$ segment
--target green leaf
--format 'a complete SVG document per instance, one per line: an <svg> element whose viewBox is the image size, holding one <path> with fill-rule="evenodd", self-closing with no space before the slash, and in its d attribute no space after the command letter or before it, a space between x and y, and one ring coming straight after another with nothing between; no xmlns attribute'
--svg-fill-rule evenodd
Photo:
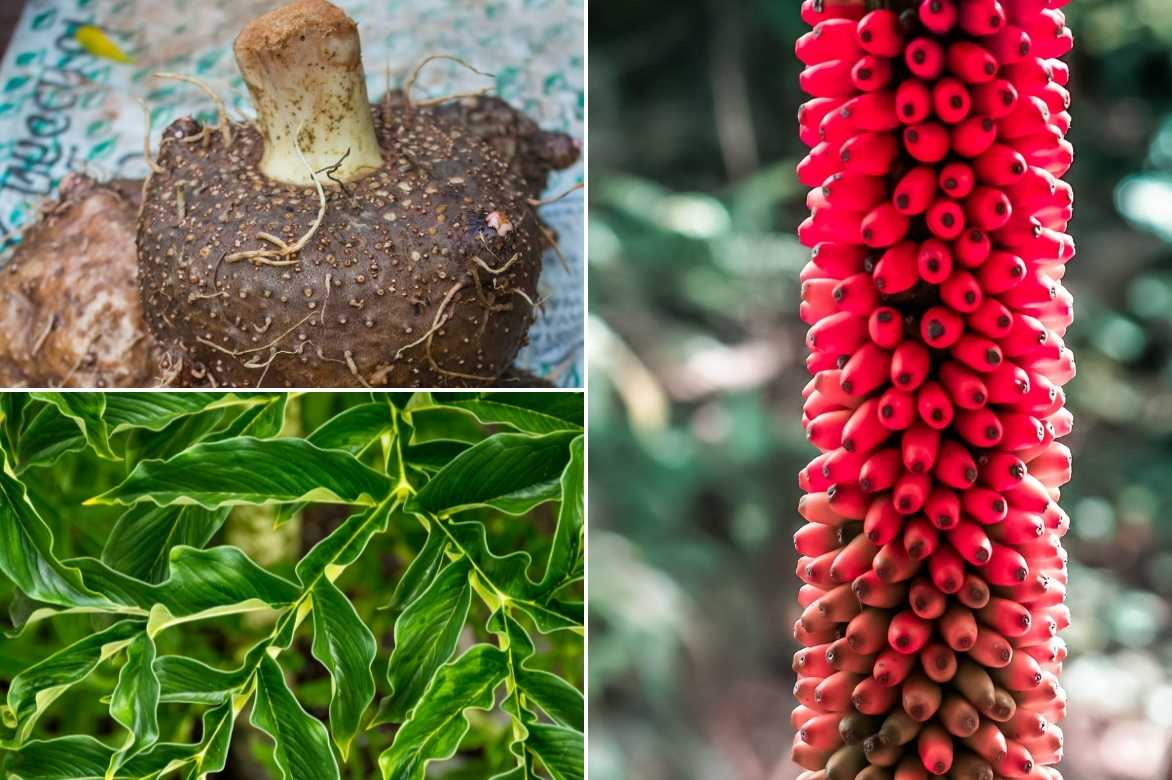
<svg viewBox="0 0 1172 780"><path fill-rule="evenodd" d="M22 471L30 466L50 466L65 454L86 448L85 438L79 433L76 422L62 414L56 406L49 404L41 405L20 435L15 455L17 463Z"/></svg>
<svg viewBox="0 0 1172 780"><path fill-rule="evenodd" d="M133 505L118 519L108 536L100 558L109 566L128 575L149 582L158 583L167 577L170 550L177 546L203 547L223 525L229 513L229 508L209 510L199 506L171 506L161 507L148 503Z"/></svg>
<svg viewBox="0 0 1172 780"><path fill-rule="evenodd" d="M470 567L468 561L462 559L448 565L419 597L410 603L394 625L395 643L388 665L388 679L392 692L382 714L394 723L407 719L437 671L454 653L471 604Z"/></svg>
<svg viewBox="0 0 1172 780"><path fill-rule="evenodd" d="M307 590L328 572L330 567L347 565L358 559L373 536L386 530L392 508L391 501L385 501L377 506L349 517L305 555L295 568L299 580Z"/></svg>
<svg viewBox="0 0 1172 780"><path fill-rule="evenodd" d="M529 735L525 746L539 758L554 780L584 780L584 735L580 732L560 726L536 723L528 725Z"/></svg>
<svg viewBox="0 0 1172 780"><path fill-rule="evenodd" d="M369 468L347 453L335 450L322 450L302 439L265 439L243 437L224 441L199 443L166 461L147 461L139 463L123 483L86 502L90 504L130 504L148 500L158 505L197 504L209 509L240 504L260 505L306 501L373 505L390 491L391 483L386 476Z"/></svg>
<svg viewBox="0 0 1172 780"><path fill-rule="evenodd" d="M104 660L126 647L136 635L142 635L143 621L126 620L114 624L108 628L85 637L19 673L12 681L7 694L8 709L5 713L6 725L17 730L20 740L25 739L41 713L58 697L70 687L84 679Z"/></svg>
<svg viewBox="0 0 1172 780"><path fill-rule="evenodd" d="M143 632L133 639L127 648L127 661L120 671L117 684L111 697L110 708L111 716L129 732L127 739L120 750L111 758L109 772L113 773L135 755L150 749L157 741L159 736L158 707L160 696L160 683L154 669L156 649L152 638Z"/></svg>
<svg viewBox="0 0 1172 780"><path fill-rule="evenodd" d="M470 727L464 713L470 708L489 709L493 704L495 691L508 674L505 654L497 648L486 644L477 644L439 670L409 719L397 732L393 744L379 756L379 764L383 780L424 780L428 762L451 758Z"/></svg>
<svg viewBox="0 0 1172 780"><path fill-rule="evenodd" d="M280 668L275 660L265 654L257 672L256 692L251 721L253 725L267 733L275 743L274 758L284 780L327 780L340 777L339 768L331 748L328 734L325 727L303 709L290 690Z"/></svg>
<svg viewBox="0 0 1172 780"><path fill-rule="evenodd" d="M109 762L114 753L112 749L90 736L68 736L54 739L29 741L18 750L11 753L5 767L9 780L104 780Z"/></svg>
<svg viewBox="0 0 1172 780"><path fill-rule="evenodd" d="M83 393L33 392L31 397L54 405L61 413L75 422L89 446L102 458L113 460L119 459L110 448L109 438L110 432L104 417L106 406L106 393Z"/></svg>
<svg viewBox="0 0 1172 780"><path fill-rule="evenodd" d="M157 432L146 429L133 430L128 434L124 456L128 464L150 459L169 459L198 441L216 437L214 432L223 421L226 415L225 409L217 408L180 418Z"/></svg>
<svg viewBox="0 0 1172 780"><path fill-rule="evenodd" d="M333 417L313 431L307 438L313 444L322 449L334 449L343 450L353 455L359 455L379 440L380 436L392 429L391 407L385 403L372 402L350 408Z"/></svg>
<svg viewBox="0 0 1172 780"><path fill-rule="evenodd" d="M359 616L349 599L329 579L320 579L312 590L314 636L312 648L313 655L331 674L330 729L344 761L348 756L351 743L358 730L362 716L374 698L375 688L372 665L376 655L377 643L372 633Z"/></svg>
<svg viewBox="0 0 1172 780"><path fill-rule="evenodd" d="M5 462L0 470L0 570L32 600L69 608L103 608L113 606L110 600L84 586L79 570L60 562L53 553L53 534L29 501L24 485L11 475Z"/></svg>
<svg viewBox="0 0 1172 780"><path fill-rule="evenodd" d="M558 523L552 544L546 571L541 582L542 589L556 589L571 579L577 563L581 556L585 518L584 511L585 476L584 447L584 436L577 436L570 445L570 460L561 476L561 501L558 518Z"/></svg>
<svg viewBox="0 0 1172 780"><path fill-rule="evenodd" d="M557 724L580 731L584 730L585 703L582 693L569 683L556 675L542 670L532 670L523 666L515 671L518 686L523 690L529 701L536 704Z"/></svg>
<svg viewBox="0 0 1172 780"><path fill-rule="evenodd" d="M159 681L161 702L180 703L215 704L223 703L233 691L244 683L248 670L244 668L228 671L217 669L187 656L165 655L155 659L154 669Z"/></svg>
<svg viewBox="0 0 1172 780"><path fill-rule="evenodd" d="M441 442L455 442L467 444L475 444L485 439L488 433L473 414L465 410L445 405L416 406L404 413L404 419L411 426L412 432L408 442L412 446Z"/></svg>
<svg viewBox="0 0 1172 780"><path fill-rule="evenodd" d="M539 436L523 434L497 434L475 445L458 456L441 469L418 493L407 506L408 511L433 514L445 514L480 506L488 506L510 514L518 515L526 513L539 504L557 497L559 487L558 481L570 457L569 444L578 434L572 431L563 431Z"/></svg>
<svg viewBox="0 0 1172 780"><path fill-rule="evenodd" d="M269 400L264 396L247 398L216 393L200 392L136 392L132 393L106 393L105 420L111 428L111 434L134 428L141 428L158 432L176 420L208 410L242 405L247 406L262 405Z"/></svg>
<svg viewBox="0 0 1172 780"><path fill-rule="evenodd" d="M522 432L541 434L567 430L581 430L581 400L567 408L554 408L555 414L551 414L531 408L524 403L530 399L522 397L530 394L508 393L473 399L450 402L451 405L465 410L473 414L482 424L506 424ZM577 421L556 416L560 414L576 417ZM553 395L544 393L539 396Z"/></svg>
<svg viewBox="0 0 1172 780"><path fill-rule="evenodd" d="M387 604L382 608L396 614L401 612L425 591L435 578L445 560L443 554L447 541L443 532L434 529L430 530L424 546L413 559L399 580Z"/></svg>

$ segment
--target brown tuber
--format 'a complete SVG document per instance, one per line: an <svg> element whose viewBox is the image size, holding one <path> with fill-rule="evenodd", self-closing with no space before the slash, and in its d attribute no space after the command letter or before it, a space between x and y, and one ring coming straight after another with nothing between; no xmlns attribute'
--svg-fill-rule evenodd
<svg viewBox="0 0 1172 780"><path fill-rule="evenodd" d="M140 284L146 318L180 384L231 386L464 386L493 384L513 362L535 314L541 257L548 240L532 203L551 169L573 163L579 150L567 139L516 121L515 146L500 148L502 132L471 130L468 109L415 105L405 97L368 104L356 25L326 0L300 0L252 21L239 35L234 50L259 116L254 124L235 124L223 115L217 128L184 117L165 130L154 172L147 182L137 237Z"/></svg>

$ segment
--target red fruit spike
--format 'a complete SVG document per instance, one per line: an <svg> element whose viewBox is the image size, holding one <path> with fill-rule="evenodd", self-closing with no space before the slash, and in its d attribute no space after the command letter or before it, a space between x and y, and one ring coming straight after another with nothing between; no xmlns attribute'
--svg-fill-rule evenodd
<svg viewBox="0 0 1172 780"><path fill-rule="evenodd" d="M908 218L898 211L895 206L889 203L882 203L864 217L861 224L861 235L863 242L869 246L877 248L884 248L889 247L901 241L906 235L910 226Z"/></svg>
<svg viewBox="0 0 1172 780"><path fill-rule="evenodd" d="M1026 414L1003 412L1000 417L1004 430L1002 448L1010 452L1015 452L1037 446L1044 441L1046 434L1043 423L1037 418Z"/></svg>
<svg viewBox="0 0 1172 780"><path fill-rule="evenodd" d="M808 440L822 451L834 450L841 446L842 431L853 410L845 409L844 410L824 413L812 419L806 429L806 433Z"/></svg>
<svg viewBox="0 0 1172 780"><path fill-rule="evenodd" d="M851 649L858 653L866 655L876 653L885 648L888 626L891 619L889 611L879 609L869 608L863 610L849 622L846 628L845 636Z"/></svg>
<svg viewBox="0 0 1172 780"><path fill-rule="evenodd" d="M956 595L959 602L970 609L979 609L986 605L991 597L988 585L985 581L975 574L968 574L965 578L963 585Z"/></svg>
<svg viewBox="0 0 1172 780"><path fill-rule="evenodd" d="M930 773L936 776L945 775L950 771L954 763L953 742L951 735L941 726L935 723L930 723L919 734L917 740L917 750L923 767Z"/></svg>
<svg viewBox="0 0 1172 780"><path fill-rule="evenodd" d="M911 610L904 610L893 617L890 622L887 633L887 640L889 645L899 652L907 654L918 653L931 637L933 629L932 625L918 617Z"/></svg>
<svg viewBox="0 0 1172 780"><path fill-rule="evenodd" d="M937 117L947 124L957 124L968 116L972 107L972 100L968 89L958 79L946 77L939 80L932 89L933 108Z"/></svg>
<svg viewBox="0 0 1172 780"><path fill-rule="evenodd" d="M857 38L857 24L848 19L828 19L817 24L813 30L799 37L795 45L795 53L799 60L808 65L815 64L833 59L856 60L861 54Z"/></svg>
<svg viewBox="0 0 1172 780"><path fill-rule="evenodd" d="M873 677L867 677L856 686L852 694L851 701L856 710L865 715L879 716L887 714L897 702L898 696L898 688L881 686Z"/></svg>
<svg viewBox="0 0 1172 780"><path fill-rule="evenodd" d="M939 42L930 37L919 37L912 41L904 51L904 57L907 67L914 77L927 81L937 80L944 71L945 65L945 51Z"/></svg>
<svg viewBox="0 0 1172 780"><path fill-rule="evenodd" d="M1009 453L1001 452L993 452L982 455L978 462L979 480L982 485L995 491L1006 490L1017 486L1025 477L1027 472L1025 463L1020 459Z"/></svg>
<svg viewBox="0 0 1172 780"><path fill-rule="evenodd" d="M908 171L900 180L896 186L892 198L892 202L897 210L903 215L913 215L923 213L934 199L937 185L937 176L934 169L926 166L919 166Z"/></svg>
<svg viewBox="0 0 1172 780"><path fill-rule="evenodd" d="M1032 621L1030 611L1017 602L1001 598L991 598L988 604L977 613L978 618L985 624L1007 637L1019 637L1025 634L1030 628Z"/></svg>
<svg viewBox="0 0 1172 780"><path fill-rule="evenodd" d="M917 272L923 281L930 284L941 284L952 273L953 263L952 253L948 245L936 239L929 239L920 245L917 257Z"/></svg>
<svg viewBox="0 0 1172 780"><path fill-rule="evenodd" d="M961 4L958 22L962 30L974 37L982 37L991 36L1005 28L1006 24L1006 16L1001 4L998 0L969 0Z"/></svg>
<svg viewBox="0 0 1172 780"><path fill-rule="evenodd" d="M1012 111L997 121L997 134L1003 140L1011 141L1020 138L1026 137L1044 130L1049 118L1049 111L1045 102L1036 97L1031 96L1018 99Z"/></svg>
<svg viewBox="0 0 1172 780"><path fill-rule="evenodd" d="M880 421L884 427L892 431L901 431L907 429L915 422L917 412L916 399L914 395L895 388L889 388L879 399L879 413Z"/></svg>
<svg viewBox="0 0 1172 780"><path fill-rule="evenodd" d="M860 272L838 282L832 289L832 299L839 310L846 311L862 316L869 316L879 303L879 294L874 285L871 274Z"/></svg>
<svg viewBox="0 0 1172 780"><path fill-rule="evenodd" d="M904 241L886 250L875 265L873 274L876 288L885 295L895 295L913 288L918 281L917 266L917 245L911 241Z"/></svg>
<svg viewBox="0 0 1172 780"><path fill-rule="evenodd" d="M891 80L893 71L892 70L891 60L873 55L865 55L858 60L851 71L851 77L854 87L861 92L873 92L884 88Z"/></svg>
<svg viewBox="0 0 1172 780"><path fill-rule="evenodd" d="M851 705L851 695L855 686L863 679L862 675L855 674L848 672L838 672L824 679L815 689L815 702L828 712L837 713L849 712Z"/></svg>
<svg viewBox="0 0 1172 780"><path fill-rule="evenodd" d="M991 556L992 544L984 530L978 524L965 520L947 532L948 541L961 557L974 566L982 566L986 564Z"/></svg>
<svg viewBox="0 0 1172 780"><path fill-rule="evenodd" d="M1024 557L1012 548L994 543L991 557L983 572L985 579L992 585L1012 585L1024 582L1029 574L1029 567Z"/></svg>
<svg viewBox="0 0 1172 780"><path fill-rule="evenodd" d="M964 323L962 317L950 308L945 306L934 306L927 310L921 318L920 327L920 335L925 344L935 349L946 349L956 343L964 333Z"/></svg>
<svg viewBox="0 0 1172 780"><path fill-rule="evenodd" d="M868 211L887 198L887 183L883 178L877 177L843 174L839 173L828 178L819 190L829 205L851 211Z"/></svg>
<svg viewBox="0 0 1172 780"><path fill-rule="evenodd" d="M896 386L905 391L912 391L918 388L926 378L931 368L931 356L926 347L917 341L905 340L893 351L891 364L890 375L891 380Z"/></svg>
<svg viewBox="0 0 1172 780"><path fill-rule="evenodd" d="M941 618L938 624L940 635L948 646L957 652L967 652L975 644L978 630L977 624L972 612L963 606L952 604ZM963 562L957 557L951 566L959 565L963 570ZM948 551L951 555L955 556L950 547L941 547L940 552Z"/></svg>
<svg viewBox="0 0 1172 780"><path fill-rule="evenodd" d="M878 550L864 535L860 534L853 539L840 551L830 567L830 576L835 582L844 583L849 583L865 572L871 569L873 559ZM857 609L857 601L845 586L840 592L849 594L850 603ZM836 622L845 622L845 619L840 619L831 613L831 616ZM846 619L852 618L855 613L851 612Z"/></svg>
<svg viewBox="0 0 1172 780"><path fill-rule="evenodd" d="M897 310L889 306L881 306L874 310L868 320L868 332L871 339L876 345L886 350L893 350L903 340L903 324L901 316Z"/></svg>
<svg viewBox="0 0 1172 780"><path fill-rule="evenodd" d="M998 120L1011 113L1016 106L1019 99L1019 93L1016 87L1009 81L1002 79L998 79L991 82L973 87L971 93L973 104L973 109L976 113L987 116L994 120Z"/></svg>
<svg viewBox="0 0 1172 780"><path fill-rule="evenodd" d="M1005 518L1008 507L1006 501L1001 493L984 487L974 487L964 491L961 497L963 511L973 519L986 525L994 525L1000 523Z"/></svg>
<svg viewBox="0 0 1172 780"><path fill-rule="evenodd" d="M953 244L954 257L959 265L971 269L981 266L988 258L992 250L992 241L985 232L975 228L966 230Z"/></svg>
<svg viewBox="0 0 1172 780"><path fill-rule="evenodd" d="M991 53L979 45L968 41L958 41L949 46L946 55L948 69L965 83L972 84L983 84L991 82L998 76L998 63Z"/></svg>
<svg viewBox="0 0 1172 780"><path fill-rule="evenodd" d="M905 515L916 513L922 508L931 489L931 478L926 474L918 474L905 472L898 479L892 492L892 502L897 511Z"/></svg>
<svg viewBox="0 0 1172 780"><path fill-rule="evenodd" d="M851 78L852 61L839 59L808 66L799 74L799 87L806 93L814 97L849 98L857 93Z"/></svg>
<svg viewBox="0 0 1172 780"><path fill-rule="evenodd" d="M910 558L914 560L924 560L933 554L939 545L939 534L936 528L922 517L915 517L909 521L905 527L903 537L903 544Z"/></svg>
<svg viewBox="0 0 1172 780"><path fill-rule="evenodd" d="M948 130L943 126L934 122L924 122L904 128L903 137L903 143L905 148L912 157L921 163L936 164L943 160L948 155L950 144L950 138Z"/></svg>
<svg viewBox="0 0 1172 780"><path fill-rule="evenodd" d="M993 370L1003 362L1003 356L1000 349L996 343L982 337L965 334L951 349L951 355L957 360L979 373L987 373Z"/></svg>
<svg viewBox="0 0 1172 780"><path fill-rule="evenodd" d="M916 656L899 652L892 648L888 647L876 655L872 676L878 684L885 687L899 686L915 668L917 660Z"/></svg>
<svg viewBox="0 0 1172 780"><path fill-rule="evenodd" d="M952 401L954 406L960 409L970 410L979 409L985 406L988 400L988 391L980 377L966 368L952 361L946 361L939 368L940 381Z"/></svg>
<svg viewBox="0 0 1172 780"><path fill-rule="evenodd" d="M921 419L930 426L942 430L948 427L952 422L954 415L954 408L948 395L936 381L926 381L919 389L917 395L917 408Z"/></svg>
<svg viewBox="0 0 1172 780"><path fill-rule="evenodd" d="M987 186L982 186L976 188L965 202L966 222L986 231L998 230L1008 222L1012 214L1012 205L1008 197L1002 190Z"/></svg>
<svg viewBox="0 0 1172 780"><path fill-rule="evenodd" d="M973 168L966 163L960 162L951 162L941 168L939 174L939 186L948 197L958 200L967 196L972 190L975 185L975 176Z"/></svg>
<svg viewBox="0 0 1172 780"><path fill-rule="evenodd" d="M911 578L918 572L921 566L921 562L915 561L908 557L902 545L897 542L891 542L881 548L874 561L874 569L878 577L883 581L890 584L899 583Z"/></svg>
<svg viewBox="0 0 1172 780"><path fill-rule="evenodd" d="M869 452L891 434L879 423L878 403L877 399L869 399L856 409L844 429L843 436L843 448L848 452Z"/></svg>
<svg viewBox="0 0 1172 780"><path fill-rule="evenodd" d="M900 452L897 448L888 448L875 451L864 464L860 471L859 478L859 488L866 493L873 493L885 491L892 486L901 472L901 465Z"/></svg>
<svg viewBox="0 0 1172 780"><path fill-rule="evenodd" d="M933 474L938 481L957 490L966 490L974 484L979 474L975 461L967 449L958 443L946 439L942 443Z"/></svg>
<svg viewBox="0 0 1172 780"><path fill-rule="evenodd" d="M977 309L966 317L966 323L971 330L985 337L996 341L1004 337L1009 331L1012 325L1013 316L1006 307L994 298L986 298Z"/></svg>
<svg viewBox="0 0 1172 780"><path fill-rule="evenodd" d="M825 242L815 246L812 253L812 262L832 277L840 279L858 272L862 270L868 251L862 247L839 243Z"/></svg>
<svg viewBox="0 0 1172 780"><path fill-rule="evenodd" d="M918 10L920 20L924 27L937 35L944 35L951 31L958 21L958 12L954 0L922 0Z"/></svg>
<svg viewBox="0 0 1172 780"><path fill-rule="evenodd" d="M994 34L985 38L982 42L1003 66L1015 63L1028 56L1031 52L1032 44L1030 37L1021 27L1005 25Z"/></svg>
<svg viewBox="0 0 1172 780"><path fill-rule="evenodd" d="M957 238L964 232L966 224L964 212L959 204L952 200L945 198L938 198L928 210L925 218L928 229L936 237L945 241L950 241Z"/></svg>
<svg viewBox="0 0 1172 780"><path fill-rule="evenodd" d="M942 302L955 311L965 315L974 312L983 304L983 292L975 277L966 270L955 270L941 286L940 291Z"/></svg>
<svg viewBox="0 0 1172 780"><path fill-rule="evenodd" d="M985 449L994 447L1001 442L1004 432L1001 422L997 414L987 407L973 410L960 410L956 415L955 429L962 439L976 449Z"/></svg>
<svg viewBox="0 0 1172 780"><path fill-rule="evenodd" d="M978 626L978 632L976 641L973 647L969 652L969 657L973 660L989 669L999 669L1009 664L1014 652L1012 647L1005 637L995 630L985 626ZM985 714L991 717L997 715L996 720L1003 720L1012 714L1013 700L1003 694L1002 701L1006 703L999 707L996 699L991 707L985 709Z"/></svg>
<svg viewBox="0 0 1172 780"><path fill-rule="evenodd" d="M846 312L840 312L823 319L810 328L807 334L806 342L808 349L844 355L851 354L867 341L866 318Z"/></svg>
<svg viewBox="0 0 1172 780"><path fill-rule="evenodd" d="M910 79L902 82L897 89L895 97L896 114L900 122L906 125L917 125L927 119L931 112L932 101L930 89L921 81Z"/></svg>
<svg viewBox="0 0 1172 780"><path fill-rule="evenodd" d="M868 606L889 609L904 603L907 597L907 588L901 583L888 583L881 580L875 570L871 569L856 579L852 584L852 590L861 604Z"/></svg>
<svg viewBox="0 0 1172 780"><path fill-rule="evenodd" d="M843 18L854 20L861 19L865 12L865 8L862 4L851 2L838 2L823 0L804 0L801 7L801 17L806 24L813 26L830 19Z"/></svg>
<svg viewBox="0 0 1172 780"><path fill-rule="evenodd" d="M868 342L857 349L843 367L843 388L847 392L857 396L865 396L884 384L890 372L891 354L875 344Z"/></svg>
<svg viewBox="0 0 1172 780"><path fill-rule="evenodd" d="M948 597L929 580L925 579L918 579L911 586L908 593L908 602L916 615L925 620L936 620L944 613L948 605Z"/></svg>
<svg viewBox="0 0 1172 780"><path fill-rule="evenodd" d="M796 551L802 556L817 556L838 548L840 544L840 536L836 528L829 526L811 523L806 523L801 526L794 536L794 543Z"/></svg>
<svg viewBox="0 0 1172 780"><path fill-rule="evenodd" d="M862 133L843 144L839 155L844 172L874 176L886 176L899 153L899 142L892 133ZM824 176L818 181L824 181L826 177Z"/></svg>
<svg viewBox="0 0 1172 780"><path fill-rule="evenodd" d="M843 744L838 728L842 717L842 713L827 713L815 717L807 721L798 732L800 739L806 744L816 749L823 750L835 750Z"/></svg>
<svg viewBox="0 0 1172 780"><path fill-rule="evenodd" d="M998 137L998 125L991 118L980 116L971 116L953 128L949 139L952 151L963 157L975 158L985 153L994 143Z"/></svg>
<svg viewBox="0 0 1172 780"><path fill-rule="evenodd" d="M890 90L861 94L847 102L841 110L849 116L854 127L859 131L872 132L888 132L897 128L900 123L896 113L895 95Z"/></svg>
<svg viewBox="0 0 1172 780"><path fill-rule="evenodd" d="M857 31L859 42L863 49L875 55L891 58L896 56L904 49L903 36L903 27L896 12L888 10L876 10L867 14L859 21Z"/></svg>
<svg viewBox="0 0 1172 780"><path fill-rule="evenodd" d="M940 433L937 429L922 423L916 423L906 430L901 438L902 461L906 469L913 473L926 473L930 472L936 461L940 443ZM929 497L928 504L932 503Z"/></svg>

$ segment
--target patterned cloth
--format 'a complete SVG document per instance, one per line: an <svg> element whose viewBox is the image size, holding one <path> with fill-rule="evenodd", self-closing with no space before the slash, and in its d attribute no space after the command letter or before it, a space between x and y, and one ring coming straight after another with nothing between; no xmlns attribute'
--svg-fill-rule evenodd
<svg viewBox="0 0 1172 780"><path fill-rule="evenodd" d="M163 127L186 114L215 122L215 109L205 94L189 84L151 79L153 72L169 71L198 76L221 95L237 118L253 114L231 50L232 40L248 20L280 4L272 0L30 0L0 67L0 265L7 261L23 227L35 220L39 206L70 170L84 170L100 178L146 176L143 154L144 116L135 98L145 98L152 116L152 149L156 149ZM494 73L496 94L524 111L545 127L583 138L584 105L583 0L333 0L359 22L370 96L377 100L389 84L398 88L418 62L433 53L454 54L480 69ZM568 270L548 252L540 290L546 302L517 364L564 387L581 386L583 377L583 201L580 191L541 212L558 235ZM415 87L415 96L441 96L480 89L491 82L455 64L436 60L424 69ZM76 38L78 27L96 25L135 61L126 65L92 55ZM551 178L549 193L559 193L584 180L584 167L580 164Z"/></svg>

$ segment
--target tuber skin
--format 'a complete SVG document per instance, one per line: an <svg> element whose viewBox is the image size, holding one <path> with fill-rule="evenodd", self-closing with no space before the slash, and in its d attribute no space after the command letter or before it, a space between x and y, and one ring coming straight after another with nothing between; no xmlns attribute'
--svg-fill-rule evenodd
<svg viewBox="0 0 1172 780"><path fill-rule="evenodd" d="M134 229L141 193L140 181L119 180L104 185L83 174L70 174L61 182L58 200L47 203L42 218L28 229L8 265L0 271L0 384L7 387L133 387L150 385L155 375L155 344L145 324L137 292Z"/></svg>
<svg viewBox="0 0 1172 780"><path fill-rule="evenodd" d="M141 290L147 321L175 372L175 384L253 387L412 386L489 386L511 365L536 314L537 282L547 238L532 202L550 169L576 160L577 147L563 139L555 152L538 157L544 147L520 143L508 158L451 109L414 106L404 99L367 106L355 25L325 0L301 0L253 21L237 39L237 58L259 111L256 126L222 123L221 133L185 117L165 129L154 172L148 180L137 235ZM377 164L370 154L368 128L376 141ZM542 137L519 121L527 137Z"/></svg>

